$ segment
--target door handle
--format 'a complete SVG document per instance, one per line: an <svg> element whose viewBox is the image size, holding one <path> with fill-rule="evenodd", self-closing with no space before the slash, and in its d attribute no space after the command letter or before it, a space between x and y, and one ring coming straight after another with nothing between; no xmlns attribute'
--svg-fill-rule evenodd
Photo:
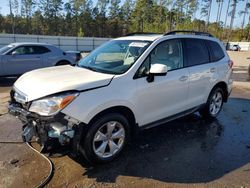
<svg viewBox="0 0 250 188"><path fill-rule="evenodd" d="M178 79L181 81L186 81L188 78L188 76L182 76Z"/></svg>
<svg viewBox="0 0 250 188"><path fill-rule="evenodd" d="M215 72L216 69L214 68L210 68L210 72L212 73Z"/></svg>

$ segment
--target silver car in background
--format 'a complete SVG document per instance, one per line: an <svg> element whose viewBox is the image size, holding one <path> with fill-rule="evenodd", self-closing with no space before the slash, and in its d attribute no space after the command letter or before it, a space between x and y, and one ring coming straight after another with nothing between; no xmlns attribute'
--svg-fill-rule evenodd
<svg viewBox="0 0 250 188"><path fill-rule="evenodd" d="M36 69L53 66L64 65L70 64L74 65L78 59L78 58L76 53L68 53L63 51L59 48L50 44L44 43L12 43L8 45L0 48L0 76L9 76L20 75L26 72Z"/></svg>

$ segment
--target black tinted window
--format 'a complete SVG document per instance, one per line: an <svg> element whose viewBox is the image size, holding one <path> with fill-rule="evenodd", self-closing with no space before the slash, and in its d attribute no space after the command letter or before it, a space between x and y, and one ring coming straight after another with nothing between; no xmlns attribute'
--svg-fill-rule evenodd
<svg viewBox="0 0 250 188"><path fill-rule="evenodd" d="M198 65L202 64L210 62L209 61L209 53L204 41L200 39L186 39L186 44L187 54L188 64L189 66Z"/></svg>
<svg viewBox="0 0 250 188"><path fill-rule="evenodd" d="M211 51L211 61L217 61L221 59L225 56L223 51L218 43L213 41L207 41L207 43Z"/></svg>
<svg viewBox="0 0 250 188"><path fill-rule="evenodd" d="M34 52L34 54L43 54L51 51L45 47L41 46L33 46Z"/></svg>

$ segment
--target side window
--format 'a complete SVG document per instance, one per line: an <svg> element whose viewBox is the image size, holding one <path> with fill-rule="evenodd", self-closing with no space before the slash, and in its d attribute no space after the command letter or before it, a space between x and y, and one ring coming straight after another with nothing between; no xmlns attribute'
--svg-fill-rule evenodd
<svg viewBox="0 0 250 188"><path fill-rule="evenodd" d="M148 74L151 65L154 64L163 64L167 66L169 71L181 68L183 68L183 55L182 44L181 40L177 39L173 39L175 40L169 40L162 42L155 47L148 56L142 65L139 69L137 73L137 77L142 77Z"/></svg>
<svg viewBox="0 0 250 188"><path fill-rule="evenodd" d="M149 55L138 70L136 76L138 78L143 77L148 75L150 67L150 59L151 59Z"/></svg>
<svg viewBox="0 0 250 188"><path fill-rule="evenodd" d="M168 70L174 70L180 68L184 67L183 66L182 44L180 40L174 40L176 39L172 40L165 41L157 45L155 49L151 52L150 57L151 55L151 64L163 64L167 66L168 68Z"/></svg>
<svg viewBox="0 0 250 188"><path fill-rule="evenodd" d="M34 54L43 54L51 51L47 48L43 46L32 46L32 47L34 50Z"/></svg>
<svg viewBox="0 0 250 188"><path fill-rule="evenodd" d="M32 47L30 46L22 46L18 47L11 52L15 52L16 55L28 55L33 53L34 51Z"/></svg>
<svg viewBox="0 0 250 188"><path fill-rule="evenodd" d="M188 66L199 65L210 62L209 61L209 53L207 47L205 43L202 39L185 39L186 43L187 58L188 62Z"/></svg>
<svg viewBox="0 0 250 188"><path fill-rule="evenodd" d="M212 41L206 41L211 51L211 61L218 61L224 57L225 55L222 49L221 50L221 46L216 42Z"/></svg>

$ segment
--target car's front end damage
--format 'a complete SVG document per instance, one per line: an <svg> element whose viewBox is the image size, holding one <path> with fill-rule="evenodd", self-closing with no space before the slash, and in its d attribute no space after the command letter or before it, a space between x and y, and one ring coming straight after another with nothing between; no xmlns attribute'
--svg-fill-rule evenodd
<svg viewBox="0 0 250 188"><path fill-rule="evenodd" d="M11 98L9 105L9 113L17 117L22 121L23 125L23 130L22 137L24 142L30 142L33 138L40 144L45 151L53 145L54 145L55 141L61 145L67 145L72 144L73 140L75 136L80 123L79 121L67 115L62 113L61 110L71 102L79 94L76 92L66 93L52 96L29 102L26 101L26 97L21 93L13 89L10 94ZM36 104L40 102L40 104ZM54 101L57 100L57 102Z"/></svg>

